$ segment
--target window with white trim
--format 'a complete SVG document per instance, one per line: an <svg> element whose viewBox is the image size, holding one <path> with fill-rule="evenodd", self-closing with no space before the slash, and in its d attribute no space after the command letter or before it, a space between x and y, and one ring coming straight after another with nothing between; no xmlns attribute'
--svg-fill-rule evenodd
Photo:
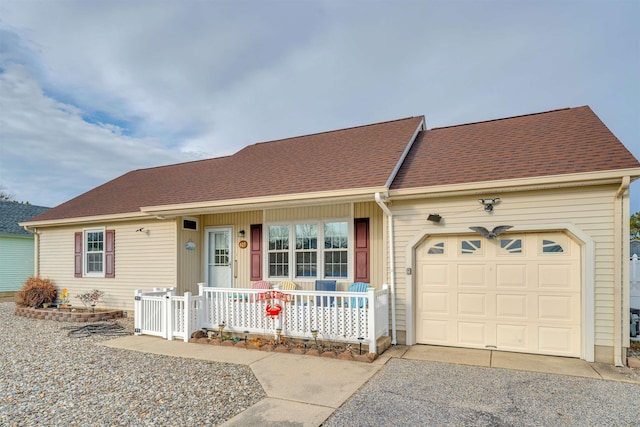
<svg viewBox="0 0 640 427"><path fill-rule="evenodd" d="M350 251L349 238L350 232L349 221L328 221L326 222L309 222L281 225L268 225L267 230L267 273L269 278L308 279L335 278L348 279L350 272ZM318 242L323 242L319 246Z"/></svg>
<svg viewBox="0 0 640 427"><path fill-rule="evenodd" d="M84 240L83 244L84 252L83 257L85 261L84 264L84 274L87 276L104 276L105 234L104 229L91 229L89 230L84 230Z"/></svg>

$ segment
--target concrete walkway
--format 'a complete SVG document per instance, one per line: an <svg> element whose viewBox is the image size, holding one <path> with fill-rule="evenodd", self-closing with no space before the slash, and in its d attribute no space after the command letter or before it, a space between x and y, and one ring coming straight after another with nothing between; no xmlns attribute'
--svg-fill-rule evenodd
<svg viewBox="0 0 640 427"><path fill-rule="evenodd" d="M225 423L224 426L278 426L295 420L297 426L319 426L393 357L409 359L519 370L640 383L637 377L624 376L618 368L603 364L593 364L577 359L502 352L487 350L464 349L421 345L411 346L393 346L372 363L357 362L298 355L259 351L166 340L148 336L130 336L102 342L104 346L135 351L227 363L247 365L251 368L268 397Z"/></svg>

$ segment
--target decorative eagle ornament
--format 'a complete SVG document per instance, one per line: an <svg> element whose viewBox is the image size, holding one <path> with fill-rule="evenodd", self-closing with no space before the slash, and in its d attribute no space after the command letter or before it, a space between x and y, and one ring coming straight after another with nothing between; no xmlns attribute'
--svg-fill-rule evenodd
<svg viewBox="0 0 640 427"><path fill-rule="evenodd" d="M484 237L491 240L496 238L500 234L512 228L514 226L504 225L494 227L490 232L487 228L479 226L469 227L473 231L478 233Z"/></svg>

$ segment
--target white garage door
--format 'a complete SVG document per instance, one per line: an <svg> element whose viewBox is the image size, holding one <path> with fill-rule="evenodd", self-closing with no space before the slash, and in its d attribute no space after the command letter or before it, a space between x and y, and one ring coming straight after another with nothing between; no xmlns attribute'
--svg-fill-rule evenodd
<svg viewBox="0 0 640 427"><path fill-rule="evenodd" d="M580 247L564 233L534 233L518 235L503 234L492 240L477 235L445 236L431 237L421 244L416 253L417 266L416 277L416 339L418 343L580 357Z"/></svg>

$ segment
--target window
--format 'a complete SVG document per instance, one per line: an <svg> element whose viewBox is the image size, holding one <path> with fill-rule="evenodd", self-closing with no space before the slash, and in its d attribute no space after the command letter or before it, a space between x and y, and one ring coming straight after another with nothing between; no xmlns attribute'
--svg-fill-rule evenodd
<svg viewBox="0 0 640 427"><path fill-rule="evenodd" d="M104 270L103 268L104 262L104 230L86 230L85 233L85 275L102 275Z"/></svg>
<svg viewBox="0 0 640 427"><path fill-rule="evenodd" d="M336 221L323 223L316 222L302 223L287 225L270 225L267 229L268 238L267 251L268 274L269 278L310 279L325 278L347 278L349 274L349 222ZM293 246L289 242L294 242Z"/></svg>
<svg viewBox="0 0 640 427"><path fill-rule="evenodd" d="M333 222L324 224L324 239L325 243L324 248L324 276L330 278L346 278L348 274L348 226L346 222Z"/></svg>
<svg viewBox="0 0 640 427"><path fill-rule="evenodd" d="M427 253L431 255L440 255L445 253L445 243L443 242L436 242L428 249Z"/></svg>
<svg viewBox="0 0 640 427"><path fill-rule="evenodd" d="M87 229L75 233L74 268L74 277L96 277L115 278L115 230L106 230L102 228L96 229Z"/></svg>
<svg viewBox="0 0 640 427"><path fill-rule="evenodd" d="M289 277L289 272L288 266L289 260L289 226L268 226L268 255L269 277Z"/></svg>
<svg viewBox="0 0 640 427"><path fill-rule="evenodd" d="M550 240L543 239L542 248L542 252L545 253L560 253L564 252L564 250L562 246L558 243L554 241Z"/></svg>
<svg viewBox="0 0 640 427"><path fill-rule="evenodd" d="M519 254L523 253L522 244L522 240L514 238L507 238L505 239L500 239L500 244L501 254Z"/></svg>
<svg viewBox="0 0 640 427"><path fill-rule="evenodd" d="M482 255L482 244L480 240L462 240L460 248L462 255Z"/></svg>

